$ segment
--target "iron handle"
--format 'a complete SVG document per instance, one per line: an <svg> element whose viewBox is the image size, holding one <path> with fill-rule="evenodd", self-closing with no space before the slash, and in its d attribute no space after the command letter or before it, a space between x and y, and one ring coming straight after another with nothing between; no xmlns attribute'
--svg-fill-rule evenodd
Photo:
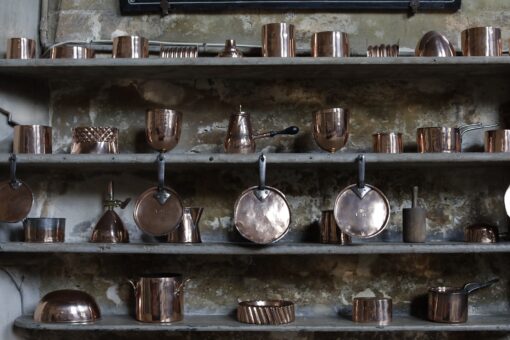
<svg viewBox="0 0 510 340"><path fill-rule="evenodd" d="M499 281L499 278L495 278L483 283L467 283L463 288L467 293L468 294L480 289L485 288Z"/></svg>
<svg viewBox="0 0 510 340"><path fill-rule="evenodd" d="M300 129L296 126L291 126L282 130L276 131L273 130L271 131L255 135L253 135L252 139L258 139L262 138L273 137L277 135L294 135L298 133Z"/></svg>

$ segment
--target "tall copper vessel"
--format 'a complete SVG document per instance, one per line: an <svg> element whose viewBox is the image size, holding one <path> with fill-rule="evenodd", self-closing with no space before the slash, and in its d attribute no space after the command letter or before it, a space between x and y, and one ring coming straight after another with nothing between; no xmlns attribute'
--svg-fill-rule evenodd
<svg viewBox="0 0 510 340"><path fill-rule="evenodd" d="M296 43L294 35L294 25L283 23L271 23L262 26L262 57L295 57L296 49Z"/></svg>

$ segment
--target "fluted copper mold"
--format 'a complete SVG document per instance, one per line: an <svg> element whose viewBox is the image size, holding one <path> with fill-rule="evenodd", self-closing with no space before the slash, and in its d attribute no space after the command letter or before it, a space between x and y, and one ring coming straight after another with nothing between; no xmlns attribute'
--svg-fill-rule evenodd
<svg viewBox="0 0 510 340"><path fill-rule="evenodd" d="M197 58L198 56L198 47L196 46L184 46L164 47L162 45L160 52L160 58Z"/></svg>
<svg viewBox="0 0 510 340"><path fill-rule="evenodd" d="M71 150L71 154L80 154L84 153L101 154L116 154L119 152L118 147L118 129L111 127L77 127L73 129L73 142Z"/></svg>
<svg viewBox="0 0 510 340"><path fill-rule="evenodd" d="M273 325L286 324L295 321L295 310L294 303L290 301L280 300L254 300L250 301L243 301L238 303L237 315L238 321L243 323L263 325Z"/></svg>

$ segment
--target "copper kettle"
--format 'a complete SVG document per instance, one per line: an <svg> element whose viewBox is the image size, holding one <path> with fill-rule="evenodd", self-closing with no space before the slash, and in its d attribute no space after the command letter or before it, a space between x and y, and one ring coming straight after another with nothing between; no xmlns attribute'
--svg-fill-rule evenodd
<svg viewBox="0 0 510 340"><path fill-rule="evenodd" d="M294 135L299 132L299 128L295 126L291 126L283 130L277 131L271 131L259 134L253 134L250 115L249 113L242 111L242 107L240 105L239 111L231 114L226 138L224 144L225 151L228 153L239 153L246 154L255 152L256 148L255 140L260 138L273 137L277 135Z"/></svg>
<svg viewBox="0 0 510 340"><path fill-rule="evenodd" d="M129 197L124 201L115 200L114 198L113 181L108 182L106 198L104 202L104 207L107 209L95 226L91 238L91 242L98 243L129 243L129 235L120 217L114 210L114 208L119 207L123 209L128 205L131 199Z"/></svg>

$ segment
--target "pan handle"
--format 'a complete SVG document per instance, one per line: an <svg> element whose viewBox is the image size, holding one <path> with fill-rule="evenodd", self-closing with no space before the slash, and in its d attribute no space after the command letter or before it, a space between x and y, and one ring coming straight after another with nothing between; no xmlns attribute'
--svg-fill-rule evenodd
<svg viewBox="0 0 510 340"><path fill-rule="evenodd" d="M266 187L265 182L266 184L266 156L262 153L259 158L259 184L258 189L260 190L264 190Z"/></svg>
<svg viewBox="0 0 510 340"><path fill-rule="evenodd" d="M352 189L357 196L361 199L365 198L364 197L371 189L365 185L365 156L361 154L356 159L356 160L358 164L358 174L357 183L356 187L352 188Z"/></svg>
<svg viewBox="0 0 510 340"><path fill-rule="evenodd" d="M16 174L17 160L16 154L12 153L9 159L10 163L10 186L15 190L19 189L21 187L22 183L16 178Z"/></svg>
<svg viewBox="0 0 510 340"><path fill-rule="evenodd" d="M160 204L160 205L164 205L170 197L172 195L167 191L165 189L165 162L164 153L160 152L157 159L158 167L158 183L157 192L153 194L156 199Z"/></svg>
<svg viewBox="0 0 510 340"><path fill-rule="evenodd" d="M6 116L7 118L7 124L12 127L19 125L18 123L13 121L12 118L12 114L8 111L0 107L0 113Z"/></svg>
<svg viewBox="0 0 510 340"><path fill-rule="evenodd" d="M468 283L463 286L464 290L469 294L479 289L491 286L493 284L499 281L499 278L495 278L483 283Z"/></svg>

